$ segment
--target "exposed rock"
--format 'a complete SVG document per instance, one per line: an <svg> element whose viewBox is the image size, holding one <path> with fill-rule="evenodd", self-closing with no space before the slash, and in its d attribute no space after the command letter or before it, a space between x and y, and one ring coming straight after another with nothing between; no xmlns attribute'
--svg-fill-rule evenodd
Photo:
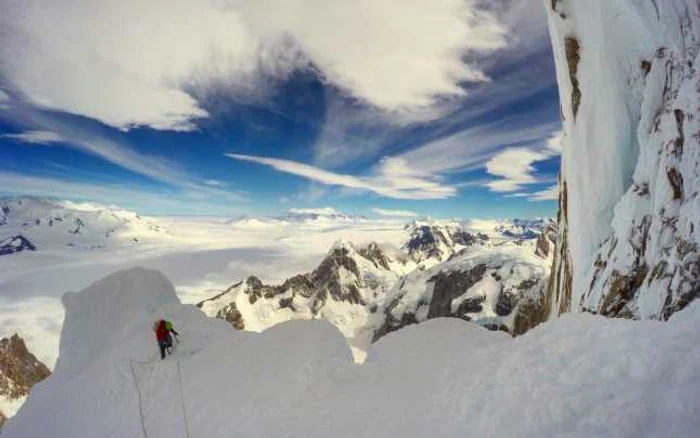
<svg viewBox="0 0 700 438"><path fill-rule="evenodd" d="M481 264L467 271L447 272L441 272L429 280L434 283L432 298L428 314L428 319L440 317L452 316L452 301L457 297L461 296L475 284L483 279L487 269L485 264Z"/></svg>
<svg viewBox="0 0 700 438"><path fill-rule="evenodd" d="M461 302L459 306L457 311L457 315L461 317L466 315L470 313L478 313L483 311L483 304L486 299L486 296L477 296L468 298Z"/></svg>
<svg viewBox="0 0 700 438"><path fill-rule="evenodd" d="M331 297L337 301L344 301L353 304L365 304L359 290L361 276L357 264L351 255L348 248L342 247L333 249L330 254L326 257L315 271L311 275L311 280L315 288L327 292ZM344 270L354 276L355 281L344 283L340 270ZM376 264L375 260L369 260L371 261Z"/></svg>
<svg viewBox="0 0 700 438"><path fill-rule="evenodd" d="M447 260L451 256L458 252L461 248L474 246L485 245L490 238L486 235L481 233L475 234L470 233L456 226L450 226L434 224L413 224L408 227L410 233L410 237L404 248L416 262L420 262L430 259L441 261Z"/></svg>
<svg viewBox="0 0 700 438"><path fill-rule="evenodd" d="M240 330L245 329L245 323L242 315L238 309L235 302L231 302L231 303L223 307L216 315L217 318L222 319L230 323L235 329Z"/></svg>
<svg viewBox="0 0 700 438"><path fill-rule="evenodd" d="M537 238L535 254L540 257L545 258L549 258L554 252L556 244L556 234L557 232L555 224L549 224Z"/></svg>
<svg viewBox="0 0 700 438"><path fill-rule="evenodd" d="M356 251L365 258L373 262L377 268L382 268L388 270L390 269L388 261L384 253L374 241L365 247L361 248Z"/></svg>
<svg viewBox="0 0 700 438"><path fill-rule="evenodd" d="M8 338L4 338L0 340L0 398L15 400L27 396L34 385L48 377L51 371L28 350L22 338L15 334ZM6 419L5 415L0 411L0 428Z"/></svg>
<svg viewBox="0 0 700 438"><path fill-rule="evenodd" d="M23 235L19 234L21 235L11 236L0 240L0 256L12 254L17 253L23 251L36 251L36 247L27 239Z"/></svg>
<svg viewBox="0 0 700 438"><path fill-rule="evenodd" d="M577 38L573 36L568 36L565 40L565 48L570 80L572 85L572 92L571 96L572 110L575 119L577 116L581 101L582 94L581 91L578 76L579 65L581 58L580 52L581 48L580 44Z"/></svg>

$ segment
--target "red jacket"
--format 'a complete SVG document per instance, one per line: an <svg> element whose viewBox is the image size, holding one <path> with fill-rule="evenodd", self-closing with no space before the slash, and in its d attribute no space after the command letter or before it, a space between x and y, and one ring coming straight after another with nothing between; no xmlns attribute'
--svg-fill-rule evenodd
<svg viewBox="0 0 700 438"><path fill-rule="evenodd" d="M169 334L166 326L166 322L164 320L160 320L157 324L157 326L155 330L156 332L157 341L159 342L167 340Z"/></svg>

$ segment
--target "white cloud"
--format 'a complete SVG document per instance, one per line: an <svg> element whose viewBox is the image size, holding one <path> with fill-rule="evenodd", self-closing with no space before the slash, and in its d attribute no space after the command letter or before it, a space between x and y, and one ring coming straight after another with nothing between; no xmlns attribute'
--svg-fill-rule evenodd
<svg viewBox="0 0 700 438"><path fill-rule="evenodd" d="M38 144L49 144L57 141L63 146L96 156L108 162L133 172L186 191L190 197L196 196L201 197L221 196L228 199L245 200L244 194L229 190L222 186L213 185L190 173L180 165L162 156L142 153L122 141L120 135L106 137L103 133L70 125L18 103L6 119L13 123L31 129L19 134L8 134L0 136Z"/></svg>
<svg viewBox="0 0 700 438"><path fill-rule="evenodd" d="M10 97L7 93L0 89L0 109L8 109L9 107L8 102L12 101Z"/></svg>
<svg viewBox="0 0 700 438"><path fill-rule="evenodd" d="M377 208L372 208L372 212L379 215L383 216L394 217L404 217L409 218L418 216L418 213L413 211L401 210L396 210Z"/></svg>
<svg viewBox="0 0 700 438"><path fill-rule="evenodd" d="M317 167L289 160L253 156L237 154L224 154L236 160L251 162L269 166L279 171L300 176L325 185L339 186L373 192L379 195L390 198L419 200L426 199L446 199L456 195L457 189L451 186L442 184L433 176L413 169L403 160L399 158L383 158L370 176L356 176L331 172Z"/></svg>
<svg viewBox="0 0 700 438"><path fill-rule="evenodd" d="M459 82L488 80L478 66L463 62L466 52L490 52L506 45L505 27L479 8L479 0L376 0L330 1L323 0L165 1L118 2L106 0L68 0L57 2L5 2L0 20L0 72L20 92L36 105L92 117L124 130L139 124L158 129L192 130L194 119L208 116L196 98L211 82L222 83L235 92L256 95L271 87L263 78L286 78L293 69L315 66L325 79L352 96L384 110L403 112L433 105L437 96L464 94Z"/></svg>
<svg viewBox="0 0 700 438"><path fill-rule="evenodd" d="M107 205L112 204L127 208L143 211L144 207L148 211L166 211L180 214L190 212L199 214L203 212L226 211L228 207L241 200L240 195L219 191L212 191L208 192L196 191L161 192L149 190L140 186L113 185L97 182L83 183L43 176L33 176L0 170L0 193L16 195L48 196L57 198L96 202ZM192 194L203 195L191 197Z"/></svg>
<svg viewBox="0 0 700 438"><path fill-rule="evenodd" d="M559 196L559 189L558 185L554 185L544 190L534 193L529 196L530 201L542 201L557 200Z"/></svg>
<svg viewBox="0 0 700 438"><path fill-rule="evenodd" d="M548 137L552 130L559 127L560 123L540 122L532 122L527 115L511 117L471 127L455 134L423 145L397 156L405 160L414 167L433 174L474 170L481 167L505 147L521 144L541 144L543 138Z"/></svg>
<svg viewBox="0 0 700 438"><path fill-rule="evenodd" d="M49 131L32 130L34 131L28 131L17 134L8 134L0 135L0 137L13 139L19 141L32 144L48 145L54 143L62 142L64 140L57 133Z"/></svg>
<svg viewBox="0 0 700 438"><path fill-rule="evenodd" d="M222 181L213 179L208 179L210 180L205 180L204 183L205 184L209 186L218 187L222 187L226 186L226 183Z"/></svg>
<svg viewBox="0 0 700 438"><path fill-rule="evenodd" d="M561 131L554 132L551 136L547 142L546 147L549 150L554 154L560 155L562 153L563 147L562 143L564 136L563 130L559 130Z"/></svg>
<svg viewBox="0 0 700 438"><path fill-rule="evenodd" d="M561 140L563 135L561 131L557 131L550 136L544 147L535 148L523 147L516 147L508 148L497 154L486 163L486 170L489 174L500 178L483 184L493 192L517 192L524 186L542 182L542 180L535 176L535 170L534 163L546 160L561 154Z"/></svg>
<svg viewBox="0 0 700 438"><path fill-rule="evenodd" d="M519 193L512 193L504 196L508 198L526 198L530 196L531 196L531 194L522 192L517 192Z"/></svg>
<svg viewBox="0 0 700 438"><path fill-rule="evenodd" d="M514 192L520 189L523 185L533 184L539 181L534 175L535 170L533 163L545 159L546 155L539 153L527 148L508 148L491 159L486 165L486 169L489 174L500 177L500 179L486 183L485 185L495 192Z"/></svg>

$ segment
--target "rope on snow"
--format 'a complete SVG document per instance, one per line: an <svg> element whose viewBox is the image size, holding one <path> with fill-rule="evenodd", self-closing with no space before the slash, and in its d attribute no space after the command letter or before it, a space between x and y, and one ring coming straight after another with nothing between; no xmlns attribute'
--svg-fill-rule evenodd
<svg viewBox="0 0 700 438"><path fill-rule="evenodd" d="M180 368L180 360L175 363L177 364L178 384L181 398L181 402L185 427L186 437L188 438L190 437L189 432L189 428L188 419L184 397L182 385L182 380Z"/></svg>
<svg viewBox="0 0 700 438"><path fill-rule="evenodd" d="M137 393L140 420L143 436L144 438L148 438L143 409L142 394L138 383L138 379L135 372L134 363L143 364L149 364L154 362L158 357L144 361L140 361L132 359L129 359L131 371ZM183 389L180 365L180 360L176 361L178 383L178 387L181 400L181 405L185 427L186 438L190 438L189 429L189 425Z"/></svg>
<svg viewBox="0 0 700 438"><path fill-rule="evenodd" d="M142 395L139 387L137 378L134 367L134 360L130 358L130 366L134 382L138 397L138 403L140 419L143 436L144 438L148 438L145 422L142 403Z"/></svg>

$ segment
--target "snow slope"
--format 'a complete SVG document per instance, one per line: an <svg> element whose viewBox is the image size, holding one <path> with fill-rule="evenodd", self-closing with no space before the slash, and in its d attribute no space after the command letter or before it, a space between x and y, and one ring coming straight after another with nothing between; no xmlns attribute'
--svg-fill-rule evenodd
<svg viewBox="0 0 700 438"><path fill-rule="evenodd" d="M700 426L698 413L700 376L700 303L695 303L666 322L610 320L588 314L566 315L515 338L455 319L437 319L390 334L373 345L365 365L354 364L343 336L329 323L321 321L291 321L261 333L238 332L222 321L207 318L196 308L179 304L172 287L160 273L141 269L120 272L67 299L67 319L62 335L60 365L49 379L37 385L20 412L8 422L3 433L8 438L39 436L86 438L143 436L140 414L148 437L211 437L420 437L429 436L452 437L631 437L694 436ZM151 331L152 320L166 314L182 334L182 342L166 361L153 360L157 352ZM103 337L106 341L91 353L86 350ZM105 324L105 314L115 314L115 324Z"/></svg>
<svg viewBox="0 0 700 438"><path fill-rule="evenodd" d="M556 314L573 310L630 318L666 319L700 295L700 109L697 104L700 99L700 9L696 0L546 0L560 90L564 130L557 258L552 285L552 311Z"/></svg>
<svg viewBox="0 0 700 438"><path fill-rule="evenodd" d="M170 233L162 227L133 213L118 208L89 203L76 203L45 198L20 197L0 199L0 256L7 255L26 250L78 250L103 249L108 246L112 246L137 243L142 240L154 242L170 237Z"/></svg>

